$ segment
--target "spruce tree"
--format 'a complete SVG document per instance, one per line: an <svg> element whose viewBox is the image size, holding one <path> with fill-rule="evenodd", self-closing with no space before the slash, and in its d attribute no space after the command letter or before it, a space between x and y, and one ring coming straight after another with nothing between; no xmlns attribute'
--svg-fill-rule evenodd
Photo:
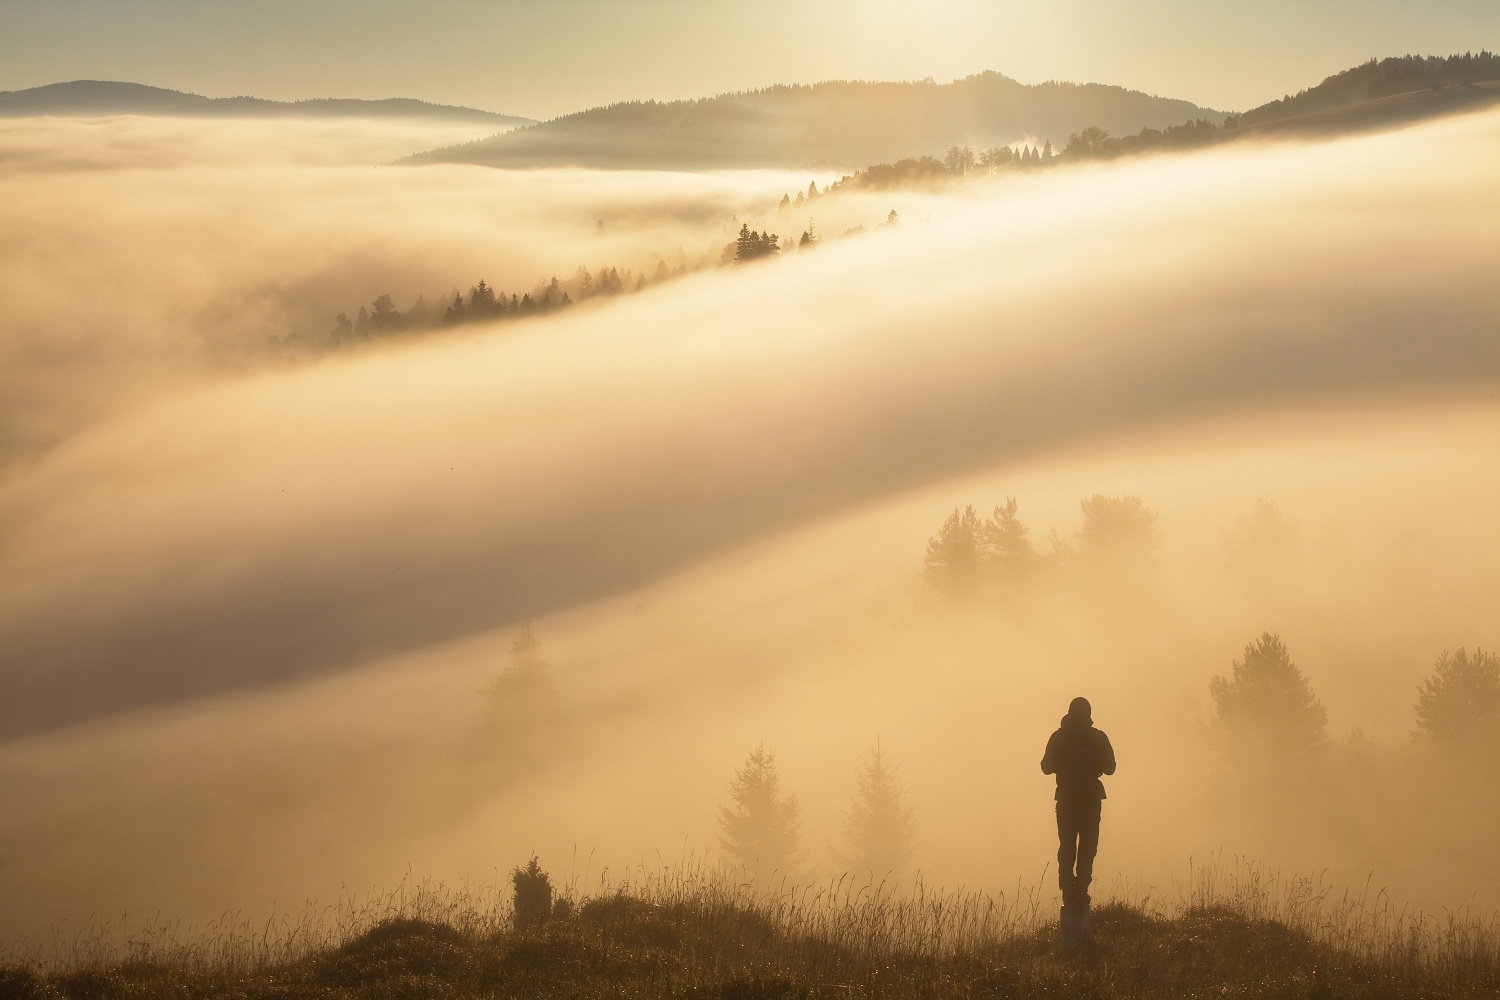
<svg viewBox="0 0 1500 1000"><path fill-rule="evenodd" d="M526 866L512 869L514 924L516 931L544 922L553 910L553 888L550 877L540 866L537 857L533 856Z"/></svg>
<svg viewBox="0 0 1500 1000"><path fill-rule="evenodd" d="M763 876L778 870L785 873L800 861L800 806L795 795L782 797L774 754L762 744L748 754L744 766L736 771L729 785L730 806L720 808L721 843L728 859L750 873Z"/></svg>
<svg viewBox="0 0 1500 1000"><path fill-rule="evenodd" d="M849 853L843 859L854 875L868 875L876 881L890 875L898 877L906 873L915 850L915 808L908 803L908 791L901 780L900 767L882 748L878 740L873 749L861 762L856 774L855 788L844 817L844 830Z"/></svg>
<svg viewBox="0 0 1500 1000"><path fill-rule="evenodd" d="M486 687L486 726L493 741L518 758L525 759L549 738L555 738L562 721L561 701L542 645L533 633L528 622L511 645L510 664Z"/></svg>
<svg viewBox="0 0 1500 1000"><path fill-rule="evenodd" d="M453 324L465 321L465 309L462 297L459 293L455 292L453 301L446 311L444 319L445 324Z"/></svg>

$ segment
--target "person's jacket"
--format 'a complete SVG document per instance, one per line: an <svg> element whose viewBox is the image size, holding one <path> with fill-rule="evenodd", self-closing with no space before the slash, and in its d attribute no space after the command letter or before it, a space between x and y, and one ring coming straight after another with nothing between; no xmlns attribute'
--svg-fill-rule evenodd
<svg viewBox="0 0 1500 1000"><path fill-rule="evenodd" d="M1060 801L1064 799L1103 800L1106 795L1100 776L1114 774L1116 769L1115 753L1106 734L1093 726L1089 718L1071 715L1063 716L1060 728L1049 738L1041 765L1044 774L1055 774L1057 783L1055 798Z"/></svg>

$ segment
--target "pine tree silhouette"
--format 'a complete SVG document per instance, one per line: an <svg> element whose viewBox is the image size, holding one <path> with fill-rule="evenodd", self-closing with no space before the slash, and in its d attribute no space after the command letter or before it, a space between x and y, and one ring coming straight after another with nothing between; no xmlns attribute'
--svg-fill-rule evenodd
<svg viewBox="0 0 1500 1000"><path fill-rule="evenodd" d="M1011 496L1004 505L996 505L991 517L980 527L984 561L991 573L1002 582L1013 582L1022 579L1038 565L1039 556L1027 537L1030 529L1019 521L1017 500Z"/></svg>
<svg viewBox="0 0 1500 1000"><path fill-rule="evenodd" d="M1416 707L1418 738L1438 746L1451 749L1473 749L1486 742L1500 746L1500 656L1478 649L1471 655L1463 648L1454 653L1444 650L1437 659L1432 674L1422 682Z"/></svg>
<svg viewBox="0 0 1500 1000"><path fill-rule="evenodd" d="M855 788L844 817L844 830L849 852L843 859L854 875L868 875L876 882L888 875L899 877L906 872L915 850L915 808L907 803L908 793L901 780L900 766L890 758L877 741L873 749L861 762L856 774Z"/></svg>
<svg viewBox="0 0 1500 1000"><path fill-rule="evenodd" d="M486 706L485 723L492 740L519 762L524 762L555 738L562 721L561 700L541 643L534 635L528 622L511 645L511 663L485 689Z"/></svg>
<svg viewBox="0 0 1500 1000"><path fill-rule="evenodd" d="M1076 534L1079 556L1085 559L1136 560L1149 558L1160 541L1154 526L1158 515L1146 507L1138 496L1130 495L1113 497L1095 494L1080 501L1083 518L1082 528Z"/></svg>
<svg viewBox="0 0 1500 1000"><path fill-rule="evenodd" d="M1231 677L1217 676L1210 683L1210 693L1217 709L1212 725L1239 743L1278 754L1294 754L1310 751L1327 741L1327 713L1306 678L1291 660L1286 646L1278 635L1263 633L1260 638L1246 645L1243 660L1233 661Z"/></svg>
<svg viewBox="0 0 1500 1000"><path fill-rule="evenodd" d="M774 754L761 744L748 754L744 766L736 771L728 788L732 805L720 808L721 843L728 858L748 872L763 876L778 870L785 872L800 862L800 806L795 796L782 797Z"/></svg>
<svg viewBox="0 0 1500 1000"><path fill-rule="evenodd" d="M982 526L972 506L968 506L961 511L956 507L943 524L937 537L929 540L923 575L925 581L935 589L950 596L959 596L972 592L978 585L981 568L981 542Z"/></svg>

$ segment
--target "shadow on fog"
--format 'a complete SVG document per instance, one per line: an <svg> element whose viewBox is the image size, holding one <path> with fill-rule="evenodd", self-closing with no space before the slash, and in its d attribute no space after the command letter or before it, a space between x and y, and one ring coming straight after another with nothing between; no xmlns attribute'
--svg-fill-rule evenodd
<svg viewBox="0 0 1500 1000"><path fill-rule="evenodd" d="M1496 249L1483 226L1448 225L1469 205L1487 205L1482 176L1451 168L1442 197L1420 199L1434 181L1406 161L1424 157L1395 135L1389 172L1348 185L1350 166L1369 163L1343 146L1265 151L1172 165L1178 181L1104 190L1021 217L982 205L962 220L797 262L696 281L599 312L540 325L517 340L435 345L210 388L138 414L70 444L1 487L0 735L8 739L113 713L335 669L626 590L731 545L922 484L1146 425L1184 424L1229 411L1489 389L1500 375L1500 350L1485 278ZM1483 130L1467 155L1481 163L1495 141Z"/></svg>

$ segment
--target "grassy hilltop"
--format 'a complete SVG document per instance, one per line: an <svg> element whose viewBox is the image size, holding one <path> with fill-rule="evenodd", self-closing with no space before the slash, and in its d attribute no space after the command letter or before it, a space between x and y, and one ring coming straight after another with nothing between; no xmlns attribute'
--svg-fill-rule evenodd
<svg viewBox="0 0 1500 1000"><path fill-rule="evenodd" d="M986 897L923 893L901 896L835 887L823 893L758 900L740 889L666 879L605 893L576 905L560 899L547 917L518 928L510 914L433 901L400 907L356 931L297 948L295 933L273 948L249 934L238 946L215 940L173 949L127 945L124 958L75 958L48 969L22 964L0 967L0 999L15 1000L183 997L238 998L682 997L745 1000L804 997L1306 997L1310 998L1489 997L1500 995L1500 961L1494 927L1451 917L1441 926L1384 915L1372 921L1357 903L1325 909L1319 896L1283 897L1269 911L1257 895L1203 896L1171 913L1148 904L1104 903L1094 910L1094 944L1085 954L1065 954L1034 896L1009 904Z"/></svg>

